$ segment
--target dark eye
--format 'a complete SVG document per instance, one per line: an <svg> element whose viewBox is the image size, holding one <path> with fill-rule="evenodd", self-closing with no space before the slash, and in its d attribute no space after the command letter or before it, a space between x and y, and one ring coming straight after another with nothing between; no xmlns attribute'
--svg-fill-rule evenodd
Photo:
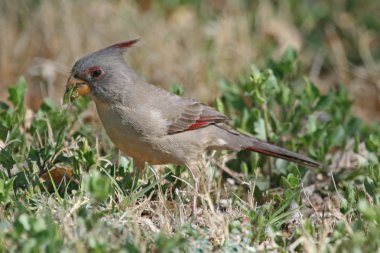
<svg viewBox="0 0 380 253"><path fill-rule="evenodd" d="M90 73L91 78L98 79L98 80L104 76L104 74L103 70L99 67L92 67L94 68L90 68L88 71L89 75Z"/></svg>
<svg viewBox="0 0 380 253"><path fill-rule="evenodd" d="M99 70L94 70L91 75L93 78L97 78L102 74L101 70L97 69Z"/></svg>

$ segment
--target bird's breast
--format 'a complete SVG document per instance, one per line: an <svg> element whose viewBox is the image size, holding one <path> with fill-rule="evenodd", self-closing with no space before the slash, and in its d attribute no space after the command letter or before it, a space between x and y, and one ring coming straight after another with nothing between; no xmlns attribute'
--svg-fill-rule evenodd
<svg viewBox="0 0 380 253"><path fill-rule="evenodd" d="M155 117L157 117L156 113L149 118L135 111L128 108L123 108L119 106L110 106L101 102L96 102L97 110L101 121L108 135L115 146L127 155L139 160L149 162L153 164L161 164L170 162L165 151L157 147L157 141L163 133L155 124L162 125L163 122L159 122Z"/></svg>

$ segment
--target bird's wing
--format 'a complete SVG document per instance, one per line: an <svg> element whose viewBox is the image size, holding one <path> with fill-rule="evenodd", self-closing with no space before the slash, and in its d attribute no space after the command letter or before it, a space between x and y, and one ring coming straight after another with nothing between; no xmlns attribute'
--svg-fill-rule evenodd
<svg viewBox="0 0 380 253"><path fill-rule="evenodd" d="M212 108L196 101L192 99L180 97L160 89L156 89L155 98L150 101L155 101L159 100L160 101L154 104L155 109L160 111L161 116L166 120L166 134L174 134L205 127L214 124L224 122L228 119L226 116Z"/></svg>
<svg viewBox="0 0 380 253"><path fill-rule="evenodd" d="M189 98L181 97L165 90L145 82L140 82L139 87L144 86L144 93L136 92L140 96L139 100L144 102L144 108L151 108L155 113L153 113L166 123L164 132L169 135L201 128L211 125L225 122L229 119L224 115L213 108ZM145 116L150 117L147 113ZM149 96L149 100L145 99ZM140 117L144 117L144 115L140 115Z"/></svg>
<svg viewBox="0 0 380 253"><path fill-rule="evenodd" d="M213 124L227 122L227 117L221 113L212 108L200 103L190 99L181 99L181 105L176 108L172 108L176 112L174 116L171 112L171 117L167 119L168 125L167 134L175 134L181 132L193 130L205 127Z"/></svg>

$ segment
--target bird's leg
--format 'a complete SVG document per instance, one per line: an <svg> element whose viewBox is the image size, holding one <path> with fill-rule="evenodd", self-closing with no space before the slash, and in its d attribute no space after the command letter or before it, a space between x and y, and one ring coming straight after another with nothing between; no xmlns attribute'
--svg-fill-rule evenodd
<svg viewBox="0 0 380 253"><path fill-rule="evenodd" d="M143 173L145 168L145 162L134 159L133 162L133 171L134 185L139 181L137 180L141 179L142 175L144 175L144 173Z"/></svg>
<svg viewBox="0 0 380 253"><path fill-rule="evenodd" d="M185 166L189 169L189 170L191 174L194 181L194 189L193 202L192 204L193 218L195 222L197 218L197 202L199 191L200 171L197 165L195 164L189 164Z"/></svg>

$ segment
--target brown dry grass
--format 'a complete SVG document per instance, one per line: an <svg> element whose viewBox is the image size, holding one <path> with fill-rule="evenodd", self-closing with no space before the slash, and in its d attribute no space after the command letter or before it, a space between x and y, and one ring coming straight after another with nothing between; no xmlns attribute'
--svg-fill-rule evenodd
<svg viewBox="0 0 380 253"><path fill-rule="evenodd" d="M234 9L226 7L217 21L204 25L198 20L195 11L189 7L180 8L169 14L165 15L156 11L140 11L138 5L132 2L72 1L43 1L33 10L20 1L17 5L10 0L3 4L1 24L4 36L0 39L1 61L1 87L15 82L19 75L24 74L31 80L33 97L43 96L58 97L62 95L65 79L74 60L86 53L116 42L138 37L142 39L142 43L131 51L128 59L133 66L151 82L167 87L174 83L183 83L188 90L189 95L196 96L205 101L211 94L215 94L217 80L223 76L234 78L253 61L255 53L250 47L250 36L247 17L239 14L244 11L240 7L233 5ZM211 49L205 47L206 41L212 39L216 47ZM18 26L22 16L22 29ZM39 97L35 103L39 103Z"/></svg>
<svg viewBox="0 0 380 253"><path fill-rule="evenodd" d="M339 80L343 81L357 100L355 112L366 119L380 118L379 77L379 65L371 53L371 48L376 47L375 41L378 36L357 25L348 13L337 10L336 19L331 21L346 32L359 39L357 45L365 66L353 66L347 58L348 53L344 42L334 29L327 29L324 35L326 43L319 52L311 50L303 39L310 29L307 23L300 27L295 26L295 19L286 3L279 2L277 9L268 1L259 1L251 8L246 8L239 1L220 1L208 0L203 2L200 11L185 5L175 8L161 8L153 1L105 1L95 0L41 1L3 0L0 5L0 27L1 31L0 44L0 87L5 87L15 82L20 75L25 75L29 80L30 87L29 106L36 109L43 98L47 96L59 100L63 92L65 81L73 61L84 54L116 42L138 37L142 39L141 43L129 52L128 61L149 81L167 88L174 83L181 83L185 86L186 94L206 102L212 101L218 94L217 83L222 78L234 80L253 63L259 64L265 61L269 54L276 58L289 46L296 48L310 73L310 77L316 82L323 92L327 92ZM332 63L328 71L320 71L327 61ZM5 97L7 92L0 92L0 99Z"/></svg>

